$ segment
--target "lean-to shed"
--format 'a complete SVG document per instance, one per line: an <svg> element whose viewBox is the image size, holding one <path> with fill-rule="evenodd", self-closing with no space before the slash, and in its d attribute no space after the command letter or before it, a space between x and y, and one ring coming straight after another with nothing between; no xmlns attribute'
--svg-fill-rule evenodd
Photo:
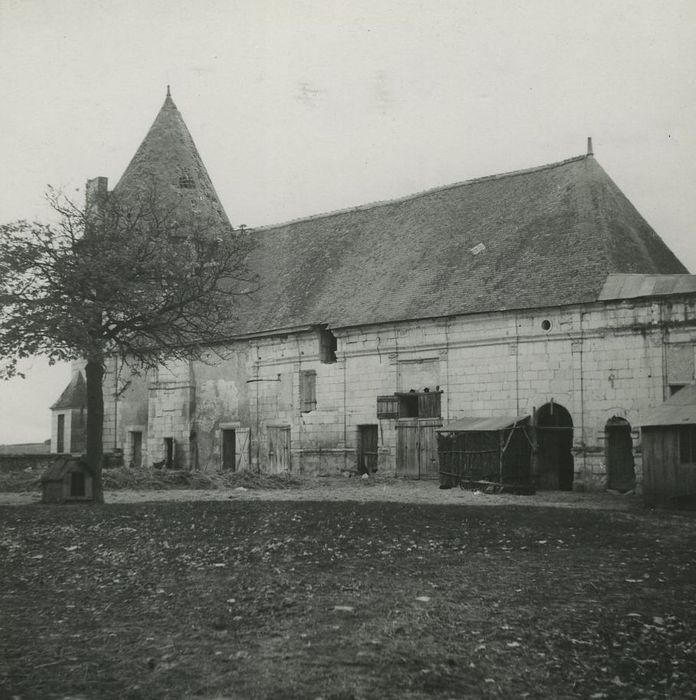
<svg viewBox="0 0 696 700"><path fill-rule="evenodd" d="M472 485L488 482L502 486L531 487L531 466L532 444L529 428L529 416L484 418L469 417L451 421L437 431L438 453L441 486Z"/></svg>
<svg viewBox="0 0 696 700"><path fill-rule="evenodd" d="M93 477L91 469L87 463L77 458L69 456L61 456L56 459L41 477L43 503L60 503L72 501L88 501L93 500Z"/></svg>
<svg viewBox="0 0 696 700"><path fill-rule="evenodd" d="M645 417L641 422L643 465L643 486L644 500L647 505L680 506L696 507L696 384L690 384L679 391Z"/></svg>

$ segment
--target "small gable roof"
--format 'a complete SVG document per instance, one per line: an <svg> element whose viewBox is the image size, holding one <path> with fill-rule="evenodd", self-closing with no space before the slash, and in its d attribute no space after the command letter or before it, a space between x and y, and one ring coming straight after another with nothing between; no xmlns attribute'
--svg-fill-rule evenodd
<svg viewBox="0 0 696 700"><path fill-rule="evenodd" d="M42 475L40 480L44 483L52 481L61 481L68 471L82 471L93 476L93 470L87 462L72 456L67 455L57 457Z"/></svg>
<svg viewBox="0 0 696 700"><path fill-rule="evenodd" d="M51 406L51 410L55 410L81 408L85 407L86 403L86 383L82 372L77 371L73 376L70 382L64 390L56 402Z"/></svg>
<svg viewBox="0 0 696 700"><path fill-rule="evenodd" d="M645 418L641 420L641 426L647 427L656 426L691 425L696 425L696 384L692 383L678 391L661 405L651 411Z"/></svg>

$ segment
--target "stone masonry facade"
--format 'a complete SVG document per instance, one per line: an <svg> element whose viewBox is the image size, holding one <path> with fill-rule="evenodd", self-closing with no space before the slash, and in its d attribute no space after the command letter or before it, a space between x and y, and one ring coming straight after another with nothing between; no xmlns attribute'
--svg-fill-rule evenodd
<svg viewBox="0 0 696 700"><path fill-rule="evenodd" d="M132 460L135 440L142 440L142 463L145 467L164 460L168 440L176 468L221 469L224 430L235 430L239 467L268 472L277 469L277 435L284 430L289 440L289 457L283 466L292 472L316 474L355 470L359 426L378 426L378 466L381 473L397 474L397 419L377 419L377 397L412 390L441 391L441 423L467 416L495 417L528 415L549 402L565 407L573 421L574 488L599 489L606 484L605 427L611 418L623 418L630 424L637 480L641 476L640 417L667 398L674 388L693 381L696 338L696 293L521 311L507 311L356 327L331 329L337 340L336 361L322 362L318 329L306 328L280 334L239 339L211 349L204 361L175 363L138 377L129 376L127 369L111 367L105 381L105 445L123 450L126 465ZM314 396L305 396L309 374Z"/></svg>

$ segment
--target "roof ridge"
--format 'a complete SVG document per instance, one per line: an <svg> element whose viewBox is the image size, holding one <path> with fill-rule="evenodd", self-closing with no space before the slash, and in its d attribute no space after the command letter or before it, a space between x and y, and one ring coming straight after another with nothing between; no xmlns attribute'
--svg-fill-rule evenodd
<svg viewBox="0 0 696 700"><path fill-rule="evenodd" d="M410 201L426 195L489 181L498 180L552 169L593 157L587 154L573 157L548 164L474 178L446 185L438 186L393 199L381 200L360 205L330 211L304 217L300 217L273 224L269 224L252 228L255 232L271 230L305 222L317 220L348 213L364 211L383 206Z"/></svg>

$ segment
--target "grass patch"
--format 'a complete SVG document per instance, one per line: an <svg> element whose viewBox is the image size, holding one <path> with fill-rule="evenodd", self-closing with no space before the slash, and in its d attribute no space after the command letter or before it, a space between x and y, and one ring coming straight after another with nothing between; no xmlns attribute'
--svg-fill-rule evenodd
<svg viewBox="0 0 696 700"><path fill-rule="evenodd" d="M205 698L460 698L464 697L635 698L690 697L696 696L696 520L687 516L515 507L504 508L419 505L396 503L230 501L92 506L0 507L0 696L4 697Z"/></svg>

